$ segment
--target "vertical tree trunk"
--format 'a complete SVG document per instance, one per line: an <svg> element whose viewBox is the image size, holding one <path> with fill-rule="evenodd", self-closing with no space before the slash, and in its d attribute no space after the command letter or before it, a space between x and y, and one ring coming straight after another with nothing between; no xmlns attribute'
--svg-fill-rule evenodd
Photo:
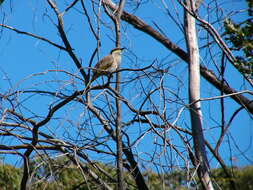
<svg viewBox="0 0 253 190"><path fill-rule="evenodd" d="M122 130L121 132L122 124L122 109L121 102L117 97L116 100L117 115L116 122L116 126L117 146L117 172L118 190L124 190L125 188L124 181L123 164L123 160L122 156L123 156L122 136ZM115 22L116 38L116 47L120 47L121 45L121 30L120 32L121 26L120 27L121 21L121 14L122 14L125 3L125 0L120 0L119 5L117 10L116 15L114 22ZM116 77L116 90L120 95L120 87L121 77L120 72L117 72ZM120 65L117 67L120 68Z"/></svg>
<svg viewBox="0 0 253 190"><path fill-rule="evenodd" d="M122 137L122 129L121 131L122 125L122 109L120 100L117 97L116 99L117 116L116 121L116 127L117 145L117 172L118 190L124 190L124 184L123 167L123 157L122 159L123 154ZM120 72L117 73L116 82L116 91L120 93Z"/></svg>
<svg viewBox="0 0 253 190"><path fill-rule="evenodd" d="M209 166L206 154L204 138L202 127L202 119L201 104L199 100L200 98L200 76L199 53L197 37L195 22L195 18L185 11L185 33L186 39L189 58L189 90L190 112L191 122L193 138L196 162L197 172L201 182L202 186L207 190L212 190L213 188L209 173ZM188 9L193 12L195 11L195 7L194 3L190 0L186 0L186 2Z"/></svg>

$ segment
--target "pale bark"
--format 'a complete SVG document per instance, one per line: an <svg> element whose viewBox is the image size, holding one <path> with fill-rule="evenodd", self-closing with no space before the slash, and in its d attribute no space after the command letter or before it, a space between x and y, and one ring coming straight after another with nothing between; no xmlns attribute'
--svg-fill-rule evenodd
<svg viewBox="0 0 253 190"><path fill-rule="evenodd" d="M212 182L210 178L208 160L206 155L204 135L203 132L202 114L201 107L201 102L199 101L200 97L200 73L199 52L197 36L195 20L189 13L185 11L185 33L186 39L189 58L189 96L190 110L191 124L194 146L196 161L195 163L197 168L197 172L199 177L202 184L205 189L212 190L213 188ZM186 3L189 10L195 11L195 7L194 3L189 0Z"/></svg>
<svg viewBox="0 0 253 190"><path fill-rule="evenodd" d="M122 159L123 154L122 135L122 109L121 102L117 97L116 99L117 116L116 121L116 126L117 146L117 167L118 173L117 171L118 186L118 190L125 190L124 176L123 173L123 157ZM125 3L125 0L120 0L119 6L117 10L116 16L114 20L115 24L116 40L116 47L120 47L121 45L121 18L121 14L122 14ZM121 76L119 71L116 75L116 85L115 89L120 95L120 88ZM117 67L120 68L120 65Z"/></svg>

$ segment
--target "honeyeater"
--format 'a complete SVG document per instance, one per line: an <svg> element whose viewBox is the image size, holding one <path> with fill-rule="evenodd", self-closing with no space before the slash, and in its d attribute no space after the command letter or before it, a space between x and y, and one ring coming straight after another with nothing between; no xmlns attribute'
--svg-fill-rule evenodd
<svg viewBox="0 0 253 190"><path fill-rule="evenodd" d="M119 66L121 62L121 57L122 51L126 48L116 48L111 50L110 54L104 57L100 60L98 62L95 66L93 70L93 74L91 79L90 82L90 83L97 79L99 77L103 75L105 75L109 76L118 69Z"/></svg>

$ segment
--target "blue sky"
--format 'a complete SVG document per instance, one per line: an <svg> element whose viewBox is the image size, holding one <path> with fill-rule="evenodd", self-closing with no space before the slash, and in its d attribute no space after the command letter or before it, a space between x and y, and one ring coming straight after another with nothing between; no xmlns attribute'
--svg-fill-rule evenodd
<svg viewBox="0 0 253 190"><path fill-rule="evenodd" d="M74 84L71 83L72 77L66 75L59 72L47 72L51 69L57 69L64 70L78 75L78 71L75 67L71 59L63 52L39 40L15 33L1 27L0 40L0 56L1 60L0 69L0 90L5 93L16 90L33 89L41 89L53 91L57 88L82 89L83 82L75 78ZM130 26L123 23L123 34L122 40L123 46L128 48L124 54L122 68L141 68L150 64L156 59L158 59L158 65L171 66L169 70L171 74L176 74L183 84L181 84L171 75L166 76L167 87L173 90L179 90L182 99L187 103L187 65L180 60L160 44L146 35ZM37 34L47 38L57 43L62 44L53 22L56 22L55 16L50 8L45 5L44 1L30 1L26 3L19 1L10 1L11 3L5 2L0 9L1 20L6 24L21 30ZM235 118L229 131L229 135L225 137L224 143L219 151L228 165L230 163L231 151L237 159L235 165L243 166L251 163L243 157L241 152L236 148L235 143L249 158L253 158L253 152L251 140L253 133L252 128L253 124L252 119L245 111L241 111ZM64 17L66 31L76 53L82 61L83 65L86 66L96 45L94 38L90 33L88 26L87 19L77 11L72 11ZM157 3L157 8L152 7L147 3L134 13L153 26L153 22L157 23L170 39L184 49L185 47L181 32L165 14L160 8L161 4ZM217 141L217 135L220 129L214 129L219 125L220 117L218 100L202 102L204 118L205 133L206 137L211 143ZM107 27L101 26L101 41L102 45L99 56L95 60L109 53L109 50L114 47L114 34L109 27L113 26L103 12L102 17L107 23ZM48 105L54 101L43 97L36 96L25 103L27 107L31 108L33 112L42 116L46 114L48 110ZM73 103L63 110L56 113L56 117L61 117L66 116L76 122L83 122L82 118L82 108L78 107L78 104ZM251 89L248 84L243 85L243 79L239 76L237 71L233 67L227 66L226 75L231 86L239 91L245 88ZM140 156L144 160L149 158L145 152L155 150L155 146L147 146L150 142L154 142L156 138L154 134L148 134L138 144L134 149ZM202 78L201 82L202 88L201 93L202 98L216 96L220 93L215 89L206 81ZM227 97L225 112L227 122L233 113L239 106L232 100ZM131 87L122 86L122 94L127 97L133 97L137 96L138 88L134 83ZM233 3L226 3L225 7L225 11L247 8L244 1L230 1ZM185 128L190 127L189 118L189 114L186 109L183 113L183 118L176 124ZM143 126L136 125L128 128L128 132L132 134L133 139L143 131ZM63 124L59 121L51 122L54 126L55 134L59 136L67 134L62 131ZM203 50L202 55L202 64L215 68L209 59L205 59L205 52ZM167 134L176 145L181 145L177 137L172 132ZM14 158L6 156L6 163L15 163ZM125 79L131 78L133 73L127 71L124 75ZM123 111L125 119L129 119L128 112L125 108ZM211 158L211 163L213 167L217 167L217 161ZM70 129L68 133L73 134L76 129ZM214 19L217 15L212 14L209 19ZM149 83L144 81L143 84L149 88ZM174 104L172 104L170 110L175 111ZM94 23L96 21L96 17L91 17ZM32 114L28 112L24 112L28 116ZM215 57L218 63L220 57ZM138 105L138 98L134 101ZM159 96L157 96L157 102L159 102ZM44 128L41 130L48 130L48 128ZM175 156L174 160L176 163L177 159ZM35 73L42 73L34 76ZM127 6L126 10L131 10ZM246 14L241 14L243 18ZM178 105L177 109L182 108ZM204 36L203 32L199 34Z"/></svg>

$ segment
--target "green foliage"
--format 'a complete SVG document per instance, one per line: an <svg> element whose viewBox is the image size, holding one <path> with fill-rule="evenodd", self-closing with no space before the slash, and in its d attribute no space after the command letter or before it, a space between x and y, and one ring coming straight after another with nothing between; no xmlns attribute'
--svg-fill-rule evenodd
<svg viewBox="0 0 253 190"><path fill-rule="evenodd" d="M51 190L74 189L76 188L80 190L84 190L88 189L87 187L87 183L85 182L84 184L84 180L80 171L76 168L70 167L72 166L67 166L67 167L60 169L48 175L48 173L46 178L42 178L36 182L34 178L33 181L34 182L31 186L32 189L40 190L44 189ZM92 183L90 183L89 186L92 187Z"/></svg>
<svg viewBox="0 0 253 190"><path fill-rule="evenodd" d="M246 167L240 170L237 170L237 172L235 176L236 176L235 179L236 183L240 189L241 190L252 190L253 188L253 166L250 166Z"/></svg>
<svg viewBox="0 0 253 190"><path fill-rule="evenodd" d="M45 189L49 190L74 189L76 188L80 190L84 190L88 189L86 183L84 183L84 179L80 170L76 167L69 161L65 158L61 158L53 160L54 159L42 158L37 158L31 163L31 167L30 168L33 174L32 179L32 181L30 185L32 190L33 189L40 190ZM88 184L91 186L92 184L93 183Z"/></svg>
<svg viewBox="0 0 253 190"><path fill-rule="evenodd" d="M34 190L40 190L44 189L51 190L69 190L73 189L84 190L92 189L95 190L101 189L100 185L95 183L90 177L83 173L74 165L65 158L50 160L50 165L42 160L44 159L38 159L33 162L31 167L32 179L29 187ZM160 174L152 171L148 171L143 174L148 185L151 190L161 189L166 190L183 190L196 189L197 184L193 183L193 178L188 176L193 175L193 169L189 171L190 175L186 172L182 170L177 170L172 172ZM233 179L227 178L222 169L216 169L212 170L213 179L216 184L216 189L229 190L231 189L230 182L232 180L235 182L237 188L241 190L249 190L253 189L253 166L248 166L244 168L231 168ZM19 189L22 175L22 170L9 165L0 165L0 190L15 190ZM113 190L116 189L116 171L115 167L102 164L103 163L96 163L104 172L111 176L111 178L101 173L99 174L97 170L93 169L94 172L97 173L101 179L111 186ZM129 172L125 172L125 181L129 190L137 190L134 180ZM196 181L198 181L196 175L194 175ZM88 167L92 168L88 163Z"/></svg>
<svg viewBox="0 0 253 190"><path fill-rule="evenodd" d="M21 181L22 171L21 169L13 167L14 166L8 165L2 165L1 163L0 168L0 190L17 190L19 189L19 185Z"/></svg>
<svg viewBox="0 0 253 190"><path fill-rule="evenodd" d="M219 189L227 190L231 189L230 182L232 180L233 180L235 184L237 189L244 190L252 190L253 188L253 166L247 166L247 167L239 169L240 168L231 168L232 174L233 174L233 178L231 179L227 178L225 174L222 169L216 169L212 171L216 184L217 182L217 187L219 187Z"/></svg>
<svg viewBox="0 0 253 190"><path fill-rule="evenodd" d="M240 23L236 23L231 20L232 19L226 19L224 23L225 29L226 40L227 40L231 42L233 46L231 49L239 53L238 57L237 55L236 57L237 61L236 65L237 69L248 77L253 78L253 32L252 34L253 28L253 18L250 16L253 16L253 5L252 1L248 0L248 5L249 7L248 12L249 18L245 20Z"/></svg>
<svg viewBox="0 0 253 190"><path fill-rule="evenodd" d="M176 170L178 171L170 172L172 173L160 174L160 175L156 173L151 171L147 172L144 174L147 180L150 190L155 190L159 189L168 190L184 190L189 189L187 185L187 181L186 180L187 178L186 173L180 170Z"/></svg>

